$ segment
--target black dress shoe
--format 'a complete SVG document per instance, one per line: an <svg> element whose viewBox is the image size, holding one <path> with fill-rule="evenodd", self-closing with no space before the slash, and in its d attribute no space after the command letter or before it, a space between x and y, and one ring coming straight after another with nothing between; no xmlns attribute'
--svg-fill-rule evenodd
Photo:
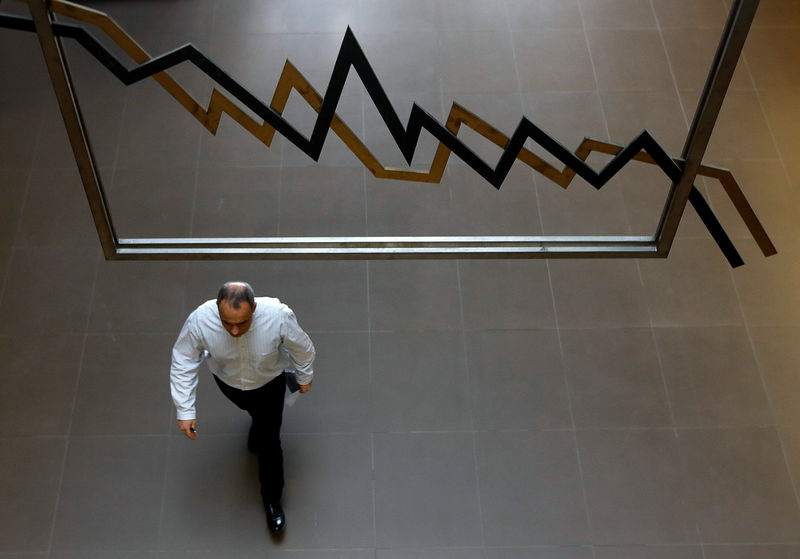
<svg viewBox="0 0 800 559"><path fill-rule="evenodd" d="M265 508L267 519L267 525L271 533L275 534L279 534L284 530L286 522L284 513L279 503L272 504L268 504Z"/></svg>

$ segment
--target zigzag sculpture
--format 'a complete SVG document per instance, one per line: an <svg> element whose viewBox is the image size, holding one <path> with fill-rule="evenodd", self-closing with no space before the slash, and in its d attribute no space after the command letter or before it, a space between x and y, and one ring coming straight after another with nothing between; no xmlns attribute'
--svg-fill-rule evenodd
<svg viewBox="0 0 800 559"><path fill-rule="evenodd" d="M680 180L682 160L670 157L646 129L626 146L585 138L573 153L524 116L510 138L454 101L445 126L414 102L406 128L404 127L350 28L346 30L325 95L321 96L298 70L287 59L270 105L265 105L190 43L153 58L112 19L104 13L65 0L51 0L51 11L98 27L139 65L129 70L83 27L61 23L52 23L56 36L73 38L127 86L152 76L179 103L212 134L216 133L222 114L226 113L265 145L270 146L276 130L315 161L319 158L329 129L333 130L372 174L377 178L436 183L440 182L451 151L496 188L500 188L514 161L518 159L564 189L578 175L599 190L631 160L658 165L673 182ZM429 170L402 169L383 166L335 112L351 66L356 71L406 161L410 164L423 128L440 141ZM702 165L698 174L719 179L765 257L777 252L729 170ZM259 123L217 89L213 89L207 110L165 71L188 60L264 121ZM689 197L690 202L732 266L742 265L743 261L701 193L693 185ZM306 138L281 116L293 88L318 114L311 136ZM456 137L462 123L504 150L494 169ZM561 172L523 146L529 137L566 166ZM36 32L32 19L0 14L0 27ZM584 162L593 150L614 156L598 173Z"/></svg>

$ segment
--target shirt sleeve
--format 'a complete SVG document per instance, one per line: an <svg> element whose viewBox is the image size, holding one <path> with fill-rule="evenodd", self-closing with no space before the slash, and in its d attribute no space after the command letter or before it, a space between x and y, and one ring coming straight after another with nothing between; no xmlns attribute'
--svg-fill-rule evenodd
<svg viewBox="0 0 800 559"><path fill-rule="evenodd" d="M312 381L313 375L313 363L315 356L315 348L309 336L301 329L293 312L287 307L283 307L283 319L281 327L281 333L282 345L288 352L290 358L294 364L298 383L304 385Z"/></svg>
<svg viewBox="0 0 800 559"><path fill-rule="evenodd" d="M196 331L196 316L193 312L187 319L173 347L170 374L170 385L172 398L177 411L177 420L184 420L196 419L195 403L198 380L198 370L203 359L204 351L201 340Z"/></svg>

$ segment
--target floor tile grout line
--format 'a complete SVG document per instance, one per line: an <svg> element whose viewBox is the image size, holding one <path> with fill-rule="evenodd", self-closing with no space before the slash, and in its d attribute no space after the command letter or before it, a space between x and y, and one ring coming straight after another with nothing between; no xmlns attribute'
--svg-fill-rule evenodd
<svg viewBox="0 0 800 559"><path fill-rule="evenodd" d="M102 258L102 254L97 254L94 261L94 271L92 284L88 300L88 307L85 320L83 337L78 365L78 370L73 387L69 417L65 434L64 451L60 467L60 473L57 483L56 496L52 511L52 518L48 542L47 553L52 554L56 527L61 500L71 439L74 419L77 408L77 403L88 339L86 332L89 326L99 272L99 262Z"/></svg>
<svg viewBox="0 0 800 559"><path fill-rule="evenodd" d="M477 433L475 429L472 401L471 382L471 373L469 363L465 328L464 309L464 301L461 276L461 261L456 261L456 282L458 295L461 351L464 367L464 372L465 390L469 412L469 429L471 441L476 489L476 497L478 514L478 518L480 529L480 540L482 548L486 545L485 532L485 526L481 494L480 473L477 442Z"/></svg>

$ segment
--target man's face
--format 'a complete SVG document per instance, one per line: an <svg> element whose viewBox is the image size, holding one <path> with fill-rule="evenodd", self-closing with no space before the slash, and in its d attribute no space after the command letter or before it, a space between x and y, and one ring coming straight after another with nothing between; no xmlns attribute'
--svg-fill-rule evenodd
<svg viewBox="0 0 800 559"><path fill-rule="evenodd" d="M223 300L218 306L219 315L224 327L229 334L234 337L238 337L247 332L251 325L253 313L255 309L255 304L252 308L247 302L240 303L238 308L234 308L228 302Z"/></svg>

